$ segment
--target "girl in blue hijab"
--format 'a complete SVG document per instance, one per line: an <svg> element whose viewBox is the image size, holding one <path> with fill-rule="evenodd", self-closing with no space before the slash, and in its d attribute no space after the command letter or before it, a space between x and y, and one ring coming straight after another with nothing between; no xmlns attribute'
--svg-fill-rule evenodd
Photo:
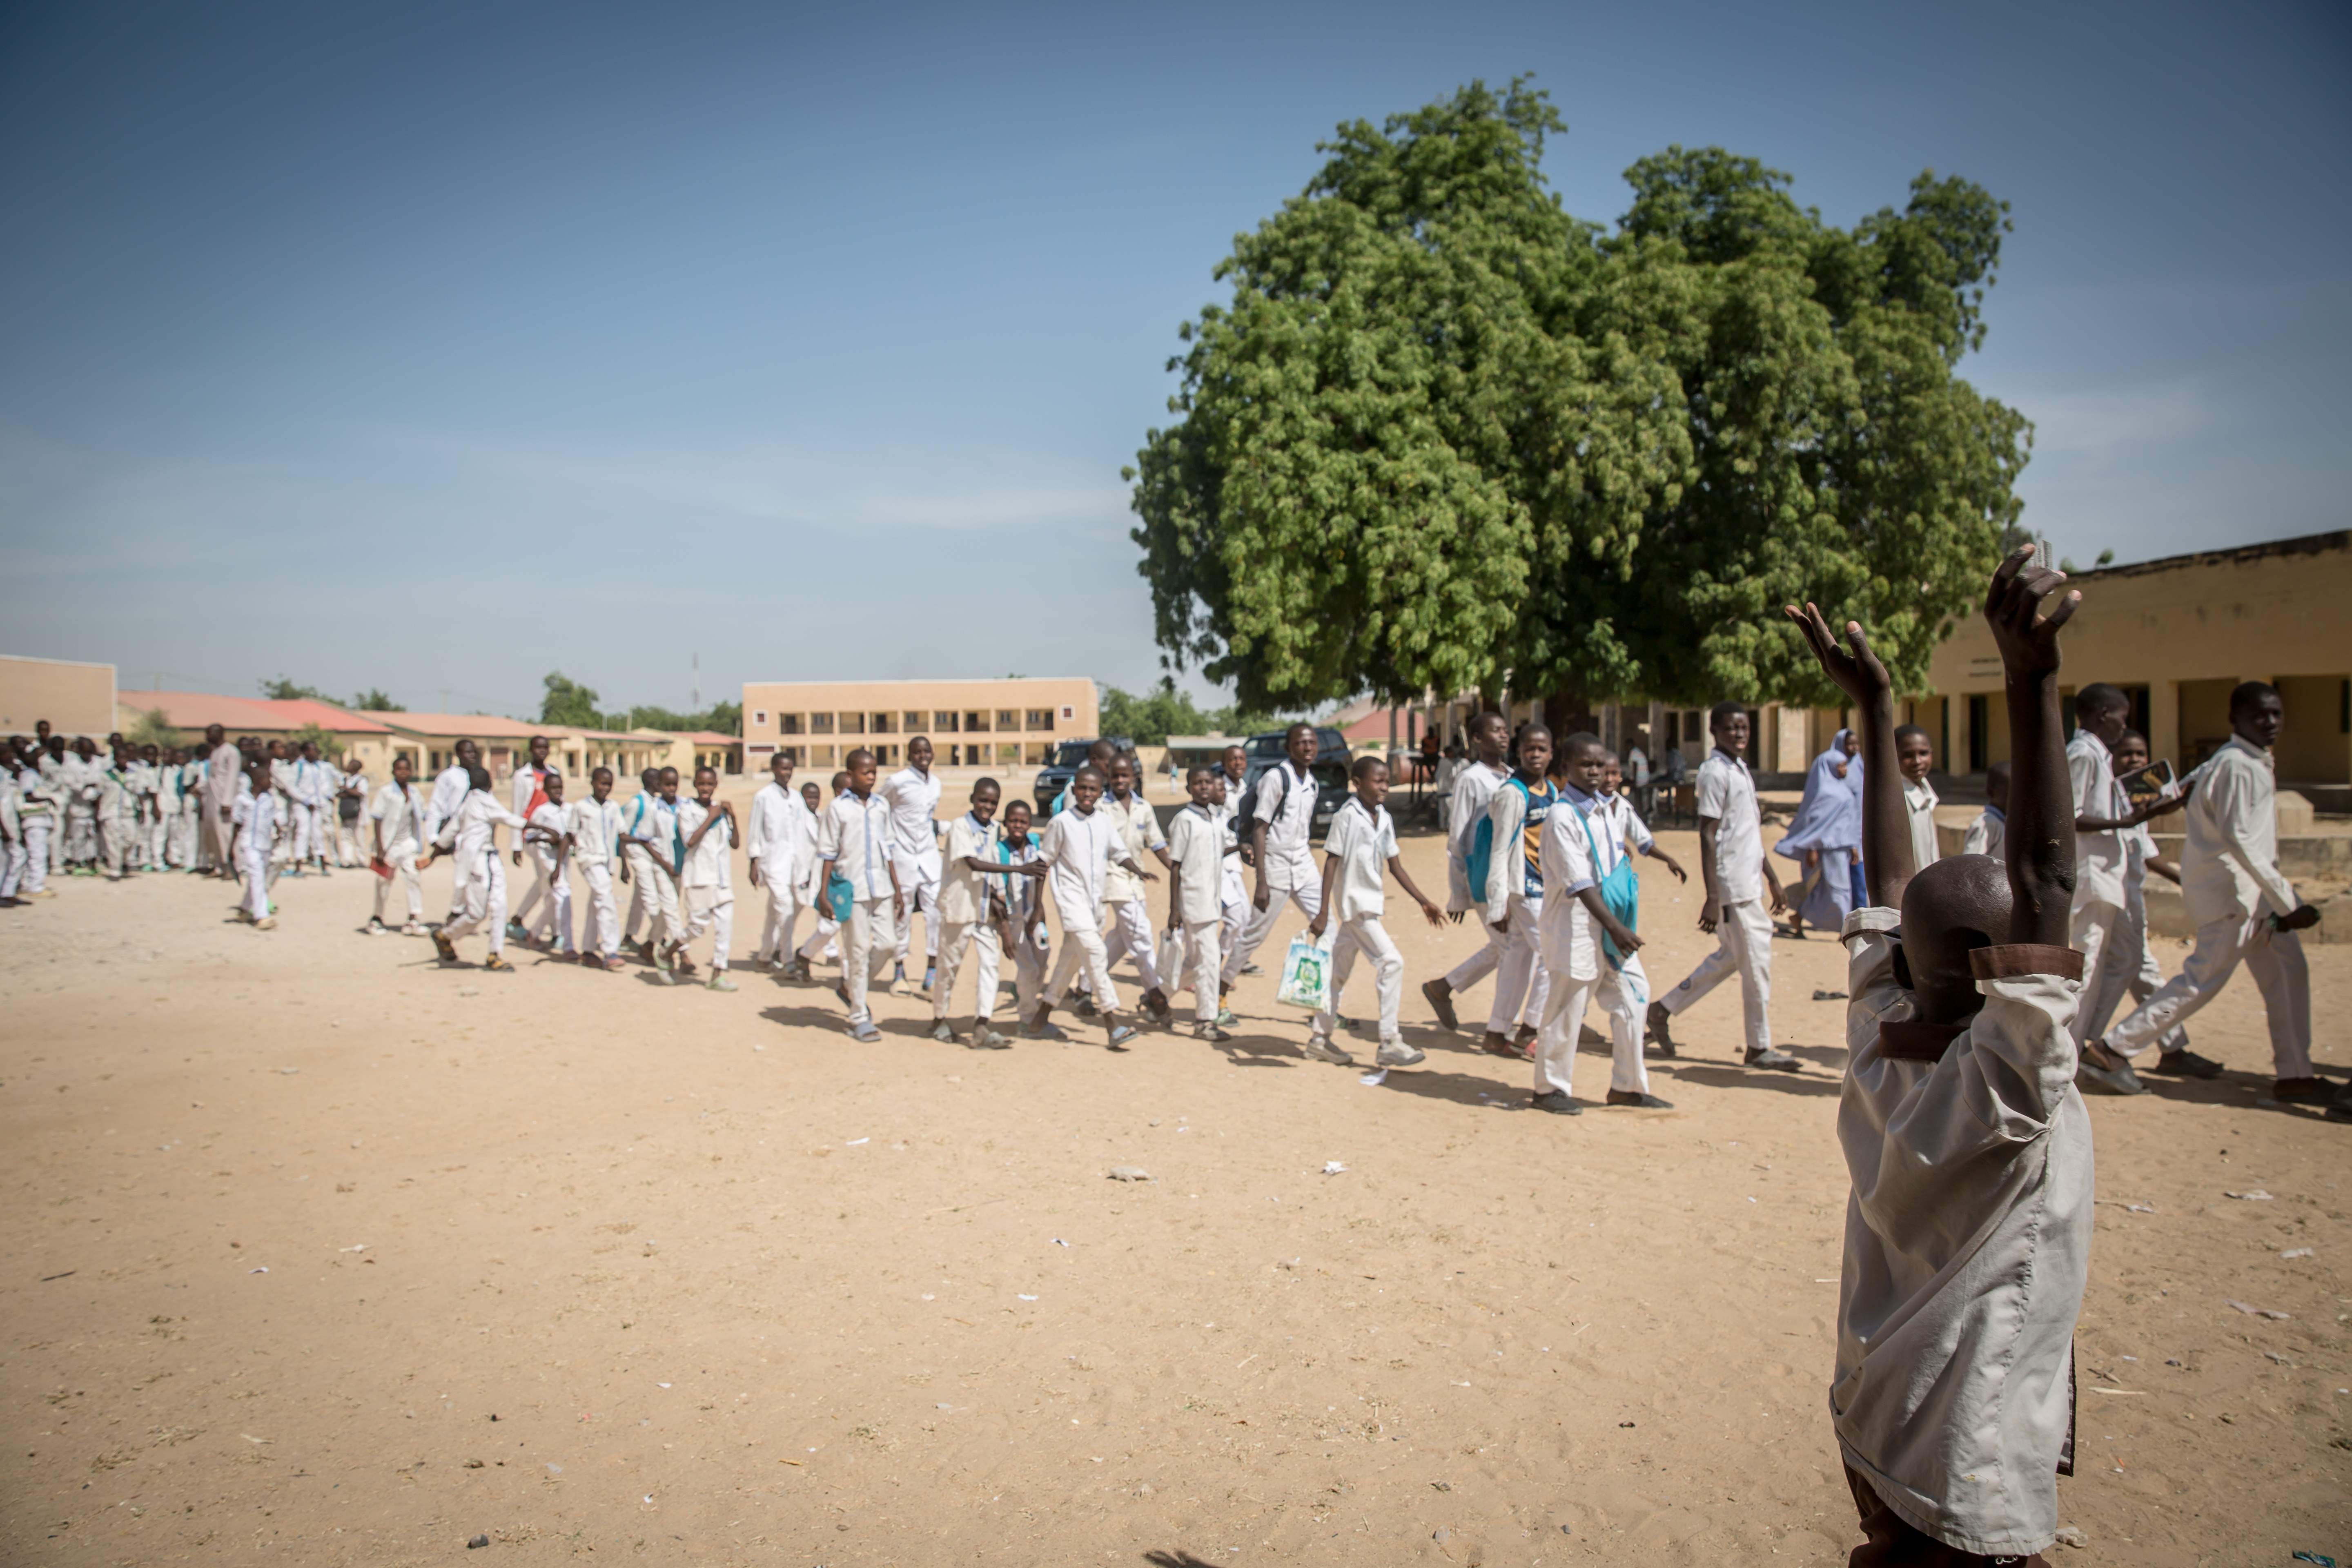
<svg viewBox="0 0 2352 1568"><path fill-rule="evenodd" d="M1776 853L1801 863L1805 875L1793 903L1793 933L1801 939L1807 923L1833 934L1841 932L1845 917L1863 900L1861 858L1864 765L1853 731L1842 729L1811 766L1797 817L1775 847Z"/></svg>

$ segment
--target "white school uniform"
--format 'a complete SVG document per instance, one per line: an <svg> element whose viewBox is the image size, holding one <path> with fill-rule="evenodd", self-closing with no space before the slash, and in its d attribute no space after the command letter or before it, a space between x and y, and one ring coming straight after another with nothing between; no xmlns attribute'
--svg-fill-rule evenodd
<svg viewBox="0 0 2352 1568"><path fill-rule="evenodd" d="M71 865L94 865L100 855L97 825L101 766L94 757L87 762L77 752L69 752L60 769L65 794L65 817L66 823L65 860Z"/></svg>
<svg viewBox="0 0 2352 1568"><path fill-rule="evenodd" d="M1254 792L1253 820L1266 824L1264 874L1269 892L1267 907L1261 911L1252 906L1232 968L1235 973L1247 966L1257 949L1263 945L1287 901L1311 921L1320 906L1320 883L1309 847L1318 787L1310 770L1302 773L1286 758L1261 774Z"/></svg>
<svg viewBox="0 0 2352 1568"><path fill-rule="evenodd" d="M1001 877L976 871L966 864L967 858L1001 859L1002 828L992 821L983 824L969 812L949 825L937 906L942 925L932 994L934 1021L943 1021L949 1016L952 994L967 951L977 951L975 1017L983 1026L992 1018L1001 974L1002 947L998 929L990 917L989 901Z"/></svg>
<svg viewBox="0 0 2352 1568"><path fill-rule="evenodd" d="M237 844L239 869L245 882L243 906L249 919L257 922L271 914L268 889L271 879L270 851L277 837L276 823L278 803L275 792L265 790L240 798L233 810L233 818L239 830Z"/></svg>
<svg viewBox="0 0 2352 1568"><path fill-rule="evenodd" d="M707 931L714 933L712 968L715 973L727 970L731 942L733 903L730 860L734 839L732 821L695 799L683 800L679 803L677 821L681 839L689 840L712 818L699 843L685 851L681 879L688 919L681 942L691 942Z"/></svg>
<svg viewBox="0 0 2352 1568"><path fill-rule="evenodd" d="M1989 805L1969 825L1964 839L1963 854L1985 855L1997 858L2002 858L2005 842L2005 813L1999 808Z"/></svg>
<svg viewBox="0 0 2352 1568"><path fill-rule="evenodd" d="M1381 922L1385 906L1384 878L1387 863L1399 853L1391 815L1383 808L1374 812L1353 794L1334 816L1325 840L1326 856L1340 866L1332 888L1331 924L1336 925L1327 1006L1315 1015L1310 1029L1317 1038L1328 1041L1337 1026L1337 1008L1359 952L1370 958L1374 965L1381 1044L1402 1043L1400 1016L1403 959Z"/></svg>
<svg viewBox="0 0 2352 1568"><path fill-rule="evenodd" d="M935 774L908 766L891 774L876 790L889 806L894 858L905 906L904 916L896 922L893 943L894 962L903 968L908 958L913 918L919 910L923 914L927 931L926 960L936 961L940 936L937 902L942 871L936 818L942 786Z"/></svg>
<svg viewBox="0 0 2352 1568"><path fill-rule="evenodd" d="M648 941L657 949L677 941L685 925L676 875L682 854L683 841L677 831L678 806L656 792L641 792L622 816L622 839L625 859L636 892L632 906L632 927L636 910L641 907L649 920Z"/></svg>
<svg viewBox="0 0 2352 1568"><path fill-rule="evenodd" d="M1769 1016L1771 919L1765 900L1760 820L1752 774L1744 760L1714 749L1699 770L1696 790L1697 816L1717 821L1715 868L1721 901L1716 948L1680 984L1658 999L1669 1016L1679 1015L1735 973L1740 984L1746 1049L1754 1053L1770 1048Z"/></svg>
<svg viewBox="0 0 2352 1568"><path fill-rule="evenodd" d="M469 790L453 819L443 826L443 836L453 840L453 875L463 900L458 919L443 928L443 936L452 941L486 928L490 953L503 952L508 912L506 866L498 847L497 832L501 826L520 830L526 823L499 804L488 790Z"/></svg>
<svg viewBox="0 0 2352 1568"><path fill-rule="evenodd" d="M1045 995L1047 1005L1057 1005L1082 965L1087 969L1096 1005L1106 1011L1116 1011L1118 1001L1108 973L1108 949L1101 932L1103 877L1112 857L1125 854L1116 825L1102 811L1082 812L1075 805L1051 819L1040 847L1040 857L1051 867L1046 880L1061 924L1064 947Z"/></svg>
<svg viewBox="0 0 2352 1568"><path fill-rule="evenodd" d="M814 821L798 790L777 784L772 779L752 796L746 830L746 854L756 869L765 911L761 933L754 953L755 962L782 960L793 948L793 933L805 899L809 868L813 858Z"/></svg>
<svg viewBox="0 0 2352 1568"><path fill-rule="evenodd" d="M2095 985L2122 926L2125 894L2126 855L2122 829L2108 829L2091 832L2076 831L2076 880L2070 918L2070 945L2084 954L2086 985ZM2089 729L2078 729L2066 748L2074 816L2116 820L2127 813L2130 804L2113 776L2111 752ZM2078 1028L2085 1021L2080 1010L2076 1016Z"/></svg>
<svg viewBox="0 0 2352 1568"><path fill-rule="evenodd" d="M23 873L25 858L20 815L18 808L20 788L16 769L11 765L0 765L0 898L16 897Z"/></svg>
<svg viewBox="0 0 2352 1568"><path fill-rule="evenodd" d="M533 921L531 917L542 896L550 896L553 860L551 851L545 861L518 839L517 847L525 849L524 858L533 870L530 885L511 912L511 920L528 927L535 933L546 921ZM532 802L540 796L546 773L554 771L525 761L513 773L509 782L510 808L513 816L529 822L534 819Z"/></svg>
<svg viewBox="0 0 2352 1568"><path fill-rule="evenodd" d="M2067 949L2021 944L1979 949L1970 958L1984 1005L1958 1029L1916 1021L1913 994L1895 980L1900 912L1873 906L1853 911L1842 933L1849 950L1848 1061L1837 1123L1850 1179L1831 1408L1843 1458L1885 1505L1916 1529L1958 1551L2014 1558L2049 1547L2058 1526L2056 1484L2074 1426L2074 1341L2094 1230L2092 1126L2074 1082L2079 1061L2073 1031L2083 960Z"/></svg>
<svg viewBox="0 0 2352 1568"><path fill-rule="evenodd" d="M1539 940L1544 898L1540 847L1543 825L1559 802L1558 788L1546 779L1538 788L1523 788L1516 778L1508 778L1488 797L1489 856L1482 922L1496 943L1496 980L1486 1032L1509 1037L1517 1025L1533 1029L1539 1024L1549 993L1551 973L1541 959ZM1494 931L1507 917L1507 931Z"/></svg>
<svg viewBox="0 0 2352 1568"><path fill-rule="evenodd" d="M1111 963L1132 958L1145 992L1163 989L1155 954L1155 937L1143 879L1115 863L1106 870L1103 893L1105 942ZM1108 789L1097 806L1097 813L1108 817L1117 831L1121 856L1142 865L1148 853L1167 848L1155 811L1139 791L1122 804Z"/></svg>
<svg viewBox="0 0 2352 1568"><path fill-rule="evenodd" d="M572 802L565 809L565 830L572 837L567 858L572 868L578 870L589 892L589 910L582 932L582 952L595 951L607 960L617 957L620 936L613 879L614 857L619 853L621 832L621 805L609 798L601 803L591 797Z"/></svg>
<svg viewBox="0 0 2352 1568"><path fill-rule="evenodd" d="M57 828L58 808L46 779L36 766L22 767L17 773L17 807L22 860L16 891L25 895L38 895L44 891L51 865L52 839Z"/></svg>
<svg viewBox="0 0 2352 1568"><path fill-rule="evenodd" d="M2081 1005L2083 1038L2098 1039L2126 996L2137 1007L2147 1002L2161 987L2165 978L2149 942L2145 888L2148 862L2158 854L2154 837L2145 823L2122 831L2126 850L2125 901L2122 920L2106 949L2099 972L2086 975ZM2159 1039L2160 1049L2168 1052L2187 1047L2186 1031L2175 1023Z"/></svg>
<svg viewBox="0 0 2352 1568"><path fill-rule="evenodd" d="M1492 767L1474 760L1455 768L1447 799L1448 912L1466 912L1480 903L1469 882L1469 859L1478 822L1484 821L1494 795L1512 776L1507 767ZM1458 994L1493 973L1500 961L1505 939L1482 919L1477 922L1485 941L1481 947L1444 976L1449 989Z"/></svg>
<svg viewBox="0 0 2352 1568"><path fill-rule="evenodd" d="M1939 844L1933 813L1940 800L1929 784L1923 780L1916 784L1906 781L1903 787L1908 826L1914 852L1915 869L1922 869L1940 858Z"/></svg>
<svg viewBox="0 0 2352 1568"><path fill-rule="evenodd" d="M408 923L421 920L423 902L417 859L422 850L424 802L415 785L390 782L380 788L370 808L369 820L376 826L373 837L381 837L383 860L398 876L404 887ZM377 876L374 879L374 917L383 919L393 879Z"/></svg>
<svg viewBox="0 0 2352 1568"><path fill-rule="evenodd" d="M445 826L454 819L470 788L469 776L465 767L454 763L436 775L432 784L420 833L421 846L436 848L443 841ZM450 920L458 919L463 879L452 879Z"/></svg>
<svg viewBox="0 0 2352 1568"><path fill-rule="evenodd" d="M1570 784L1547 817L1540 847L1547 899L1541 917L1541 955L1552 980L1538 1038L1532 1092L1572 1094L1572 1075L1584 1015L1597 1002L1609 1017L1612 1047L1612 1090L1646 1094L1649 1086L1642 1053L1642 1019L1635 991L1606 959L1601 925L1580 894L1601 884L1627 856L1622 826L1605 803Z"/></svg>
<svg viewBox="0 0 2352 1568"><path fill-rule="evenodd" d="M2184 810L2183 899L2196 929L2194 947L2182 970L2106 1035L2108 1047L2127 1056L2139 1054L2218 994L2242 960L2251 972L2263 1000L2277 1078L2311 1077L2312 1022L2308 968L2298 932L2273 930L2273 917L2292 912L2301 900L2277 865L2274 762L2270 752L2235 735L2191 776L2199 781Z"/></svg>
<svg viewBox="0 0 2352 1568"><path fill-rule="evenodd" d="M1172 819L1167 842L1177 885L1177 920L1185 940L1185 973L1195 993L1196 1022L1202 1026L1213 1025L1219 1015L1226 861L1231 835L1215 808L1188 803Z"/></svg>
<svg viewBox="0 0 2352 1568"><path fill-rule="evenodd" d="M869 984L881 963L888 962L887 944L877 944L877 929L887 938L893 912L896 842L890 805L877 792L862 799L852 790L834 798L819 819L818 858L835 872L849 880L851 893L849 918L842 923L840 945L843 984L849 1000L848 1024L854 1033L870 1027Z"/></svg>
<svg viewBox="0 0 2352 1568"><path fill-rule="evenodd" d="M546 893L546 907L536 919L522 921L530 939L551 938L558 952L568 954L573 952L570 883L565 873L562 837L568 830L568 811L551 800L541 797L538 805L524 816L527 826L555 837L550 840L525 836L522 847L534 870L533 889ZM520 909L512 918L523 921Z"/></svg>
<svg viewBox="0 0 2352 1568"><path fill-rule="evenodd" d="M809 811L802 830L801 860L805 868L802 885L802 902L815 913L815 925L811 937L795 951L804 966L838 961L838 923L825 893L828 869L816 853L820 808Z"/></svg>
<svg viewBox="0 0 2352 1568"><path fill-rule="evenodd" d="M199 760L179 764L177 788L178 816L172 826L168 854L171 863L184 868L194 868L203 864L202 852L206 764Z"/></svg>
<svg viewBox="0 0 2352 1568"><path fill-rule="evenodd" d="M1042 910L1045 895L1041 878L1007 874L993 879L1007 912L1004 935L1013 964L1017 1016L1024 1020L1034 1016L1044 993L1051 961L1050 939L1043 919L1032 920ZM1039 846L1030 837L1020 841L1000 840L997 854L1010 865L1024 865L1040 858Z"/></svg>

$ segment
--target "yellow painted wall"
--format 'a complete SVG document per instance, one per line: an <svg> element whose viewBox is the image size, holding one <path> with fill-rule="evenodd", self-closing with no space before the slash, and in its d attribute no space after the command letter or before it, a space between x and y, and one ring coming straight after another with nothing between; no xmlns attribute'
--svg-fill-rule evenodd
<svg viewBox="0 0 2352 1568"><path fill-rule="evenodd" d="M1098 707L1094 681L1084 678L1029 678L1010 679L806 682L747 682L743 688L745 768L763 773L775 749L790 746L802 764L829 769L857 746L875 750L885 767L901 764L905 742L918 732L932 740L939 766L1034 764L1055 741L1098 734Z"/></svg>
<svg viewBox="0 0 2352 1568"><path fill-rule="evenodd" d="M0 733L33 735L36 721L45 719L69 740L85 734L97 741L116 728L116 668L113 665L56 660L25 657L0 656Z"/></svg>

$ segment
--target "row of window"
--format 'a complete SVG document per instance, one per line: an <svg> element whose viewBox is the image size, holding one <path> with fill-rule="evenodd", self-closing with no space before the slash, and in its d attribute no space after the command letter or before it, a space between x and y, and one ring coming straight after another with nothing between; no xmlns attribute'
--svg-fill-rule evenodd
<svg viewBox="0 0 2352 1568"><path fill-rule="evenodd" d="M1053 747L1050 742L934 742L934 765L950 767L1044 765ZM784 754L797 766L835 767L856 747L832 744L752 746L751 763L756 770L764 773L771 755ZM877 765L888 770L904 764L902 747L887 742L873 742L864 748L876 753Z"/></svg>
<svg viewBox="0 0 2352 1568"><path fill-rule="evenodd" d="M946 734L989 731L1054 733L1057 716L1053 709L985 710L906 710L781 713L774 715L776 732L786 735ZM771 717L766 710L753 710L753 728L765 729ZM1063 720L1075 716L1071 708L1060 710Z"/></svg>

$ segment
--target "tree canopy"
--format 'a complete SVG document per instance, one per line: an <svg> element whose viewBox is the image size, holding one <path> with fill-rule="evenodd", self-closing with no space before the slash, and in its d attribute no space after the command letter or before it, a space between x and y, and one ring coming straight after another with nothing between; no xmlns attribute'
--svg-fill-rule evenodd
<svg viewBox="0 0 2352 1568"><path fill-rule="evenodd" d="M1235 705L1202 710L1189 694L1178 690L1171 678L1163 678L1157 687L1139 696L1111 686L1103 690L1099 706L1101 732L1108 736L1125 736L1139 745L1161 745L1171 734L1194 735L1214 733L1242 735L1271 727L1278 721L1275 714L1249 710Z"/></svg>
<svg viewBox="0 0 2352 1568"><path fill-rule="evenodd" d="M543 678L544 691L539 721L544 724L622 731L640 728L674 731L707 731L740 736L741 711L740 701L719 701L701 712L681 713L649 705L604 712L598 710L599 693L555 670Z"/></svg>
<svg viewBox="0 0 2352 1568"><path fill-rule="evenodd" d="M1975 598L2021 509L2013 487L2030 449L2030 425L1955 374L1983 339L1982 300L1997 267L2008 206L1969 181L1920 174L1906 201L1843 230L1793 202L1789 175L1718 149L1669 148L1626 171L1633 200L1613 230L1568 215L1540 173L1546 138L1566 129L1546 96L1521 79L1498 94L1479 82L1409 114L1339 126L1317 175L1216 268L1233 296L1181 327L1171 426L1150 431L1129 479L1163 657L1232 684L1252 708L1303 708L1368 691L1385 698L1503 686L1603 699L1835 700L1779 605L1808 598L1867 624L1901 687L1917 689L1934 645Z"/></svg>

